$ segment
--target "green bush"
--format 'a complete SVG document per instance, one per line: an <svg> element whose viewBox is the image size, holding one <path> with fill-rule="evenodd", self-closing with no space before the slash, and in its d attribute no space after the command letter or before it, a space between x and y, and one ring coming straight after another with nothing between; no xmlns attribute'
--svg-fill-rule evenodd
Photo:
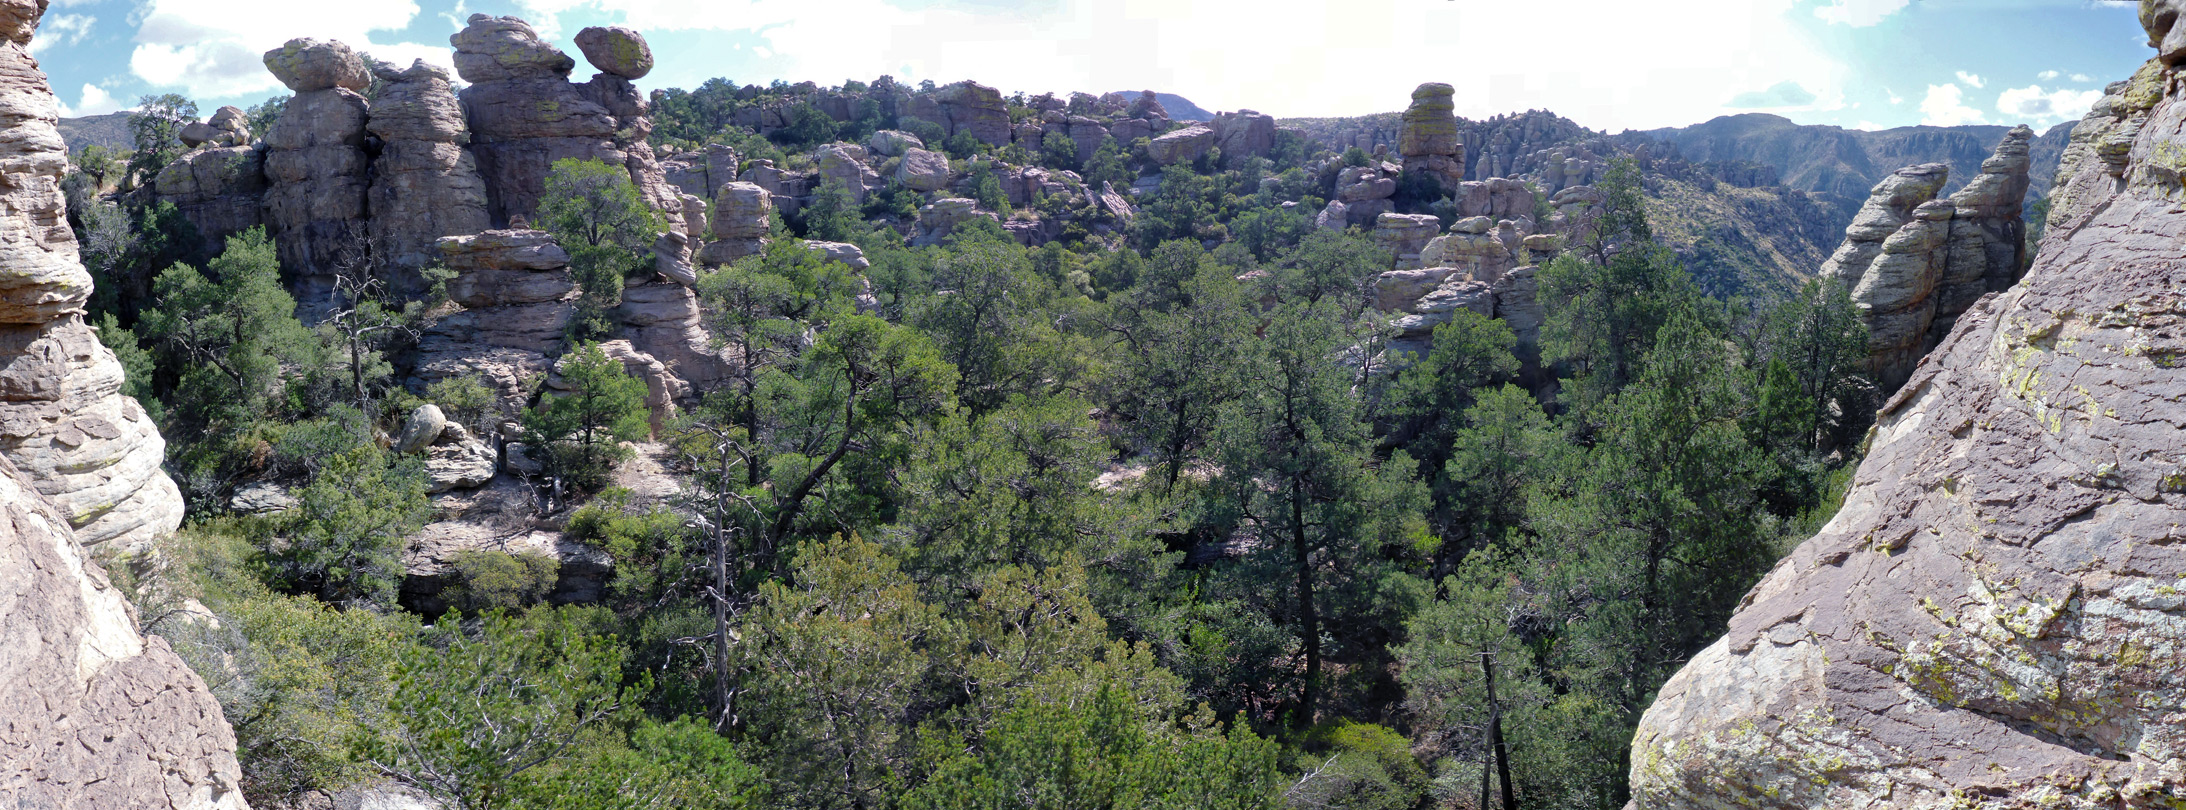
<svg viewBox="0 0 2186 810"><path fill-rule="evenodd" d="M457 553L451 562L457 581L449 590L449 603L467 614L485 610L522 608L538 603L554 590L560 562L549 555L532 552L507 552L495 550L465 550Z"/></svg>

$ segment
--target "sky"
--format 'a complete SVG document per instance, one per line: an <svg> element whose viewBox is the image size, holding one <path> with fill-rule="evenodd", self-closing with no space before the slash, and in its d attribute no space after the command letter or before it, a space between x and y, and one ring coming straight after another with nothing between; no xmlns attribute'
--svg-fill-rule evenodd
<svg viewBox="0 0 2186 810"><path fill-rule="evenodd" d="M1553 110L1591 128L1609 131L1691 125L1728 113L1767 112L1803 123L1874 129L1921 124L2030 124L2040 129L2081 117L2108 82L2124 79L2152 54L2131 3L2110 0L1104 0L54 0L32 45L69 116L131 108L143 95L173 92L193 98L206 115L222 104L247 106L286 91L262 67L260 55L292 37L334 38L404 67L417 58L450 65L448 39L472 13L521 16L575 57L574 35L586 25L623 24L645 33L660 63L640 88L693 87L714 76L745 84L812 80L825 86L887 74L907 83L971 79L1012 92L1155 90L1180 94L1209 110L1253 109L1281 117L1342 116L1401 110L1422 81L1452 83L1459 116L1479 118L1531 109Z"/></svg>

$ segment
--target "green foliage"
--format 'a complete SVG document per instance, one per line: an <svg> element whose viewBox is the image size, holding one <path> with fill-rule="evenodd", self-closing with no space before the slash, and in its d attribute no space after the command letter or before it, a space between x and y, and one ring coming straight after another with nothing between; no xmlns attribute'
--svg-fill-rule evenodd
<svg viewBox="0 0 2186 810"><path fill-rule="evenodd" d="M579 339L595 339L613 332L612 309L620 304L624 278L650 268L652 243L665 226L656 212L646 205L625 169L601 161L566 158L555 162L548 173L534 223L552 234L570 254L571 275L583 292L570 328Z"/></svg>
<svg viewBox="0 0 2186 810"><path fill-rule="evenodd" d="M558 486L590 491L605 485L615 463L624 459L629 452L620 443L642 439L650 433L646 383L628 374L621 362L607 356L596 343L581 345L565 356L560 368L565 394L543 393L538 404L526 410L522 418L524 444Z"/></svg>
<svg viewBox="0 0 2186 810"><path fill-rule="evenodd" d="M784 126L768 134L769 138L787 149L806 149L825 143L833 139L836 133L836 123L832 118L809 103L799 102L783 112Z"/></svg>
<svg viewBox="0 0 2186 810"><path fill-rule="evenodd" d="M1075 170L1079 168L1078 148L1076 142L1065 132L1060 129L1051 129L1045 133L1040 146L1040 156L1041 164L1047 167L1060 170Z"/></svg>
<svg viewBox="0 0 2186 810"><path fill-rule="evenodd" d="M423 527L431 512L422 465L412 457L391 461L375 448L365 445L331 457L309 485L297 493L298 504L285 542L268 551L268 563L278 580L291 589L316 595L332 604L391 607L404 574L401 557L403 539Z"/></svg>
<svg viewBox="0 0 2186 810"><path fill-rule="evenodd" d="M593 633L594 613L578 608L541 609L520 616L486 614L473 634L448 622L426 631L421 643L397 659L385 735L357 741L361 755L381 772L459 810L483 810L525 806L522 778L531 769L568 757L584 731L610 718L623 703L643 695L645 685L623 686L620 672L625 653L613 637Z"/></svg>
<svg viewBox="0 0 2186 810"><path fill-rule="evenodd" d="M639 510L629 505L629 491L611 487L571 515L565 533L571 539L604 551L615 561L614 578L608 585L608 605L626 618L659 605L690 588L699 562L697 539L680 514L662 507Z"/></svg>
<svg viewBox="0 0 2186 810"><path fill-rule="evenodd" d="M279 117L292 97L287 95L275 95L245 109L246 124L252 139L263 139L273 124Z"/></svg>
<svg viewBox="0 0 2186 810"><path fill-rule="evenodd" d="M1392 729L1383 726L1346 720L1315 727L1306 737L1307 748L1327 751L1311 776L1290 792L1292 802L1317 807L1404 810L1416 806L1429 789L1427 774L1410 752L1410 742Z"/></svg>
<svg viewBox="0 0 2186 810"><path fill-rule="evenodd" d="M610 738L587 740L563 760L545 764L524 779L513 806L527 810L665 810L669 808L702 808L726 810L758 806L765 793L760 771L740 759L735 746L695 718L682 718L667 723L644 719L631 731L627 743Z"/></svg>
<svg viewBox="0 0 2186 810"><path fill-rule="evenodd" d="M498 409L497 394L473 376L447 377L432 383L425 390L424 399L438 406L450 421L464 426L475 435L489 435L501 416Z"/></svg>
<svg viewBox="0 0 2186 810"><path fill-rule="evenodd" d="M995 163L991 160L976 161L968 174L970 182L969 195L984 209L995 212L1005 217L1010 214L1011 208L1008 198L995 174Z"/></svg>
<svg viewBox="0 0 2186 810"><path fill-rule="evenodd" d="M1367 238L1353 233L1316 230L1303 238L1296 249L1285 256L1273 271L1270 292L1282 301L1312 304L1328 301L1348 316L1357 317L1371 302L1372 279L1392 266L1390 254Z"/></svg>
<svg viewBox="0 0 2186 810"><path fill-rule="evenodd" d="M812 201L800 210L799 218L805 237L816 240L842 242L860 239L870 229L859 216L859 207L840 180L828 179L816 193Z"/></svg>
<svg viewBox="0 0 2186 810"><path fill-rule="evenodd" d="M136 185L148 185L157 174L186 150L180 139L181 128L197 120L198 109L195 102L178 94L144 95L128 119L134 148L126 169Z"/></svg>
<svg viewBox="0 0 2186 810"><path fill-rule="evenodd" d="M1015 808L1219 808L1226 810L1275 807L1281 780L1275 766L1276 744L1255 736L1239 722L1226 734L1207 717L1188 717L1181 728L1167 724L1119 684L1103 684L1086 705L1049 701L1029 695L1022 699L973 745L942 763L928 782L903 797L906 810L933 808L996 810Z"/></svg>
<svg viewBox="0 0 2186 810"><path fill-rule="evenodd" d="M1083 175L1089 187L1098 188L1104 183L1111 183L1120 191L1128 189L1136 175L1129 167L1124 149L1113 137L1104 137L1097 149L1084 164Z"/></svg>
<svg viewBox="0 0 2186 810"><path fill-rule="evenodd" d="M456 577L446 596L454 607L467 613L489 610L512 610L536 604L554 590L560 562L549 555L533 552L507 552L495 550L464 550L456 553L450 563Z"/></svg>

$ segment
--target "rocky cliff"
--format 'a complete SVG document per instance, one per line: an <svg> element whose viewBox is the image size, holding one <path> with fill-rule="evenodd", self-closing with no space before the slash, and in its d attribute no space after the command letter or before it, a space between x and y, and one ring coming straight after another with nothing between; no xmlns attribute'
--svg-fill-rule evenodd
<svg viewBox="0 0 2186 810"><path fill-rule="evenodd" d="M0 117L5 223L0 232L0 394L0 603L0 806L32 808L244 809L232 733L203 682L158 637L140 637L126 600L85 552L82 542L135 543L174 529L181 517L179 495L159 467L164 445L139 406L118 393L122 369L80 317L90 285L60 207L57 179L66 159L55 123L56 102L27 46L46 5L45 0L0 0Z"/></svg>
<svg viewBox="0 0 2186 810"><path fill-rule="evenodd" d="M2165 56L2115 86L2075 130L2058 172L2052 215L2039 257L2021 284L1975 303L1879 414L1869 452L1838 515L1750 591L1724 638L1702 652L1661 690L1632 743L1634 807L2175 807L2186 800L2186 671L2178 667L2186 538L2186 375L2186 265L2181 265L2186 124L2176 56ZM2169 3L2143 3L2151 43L2180 37Z"/></svg>

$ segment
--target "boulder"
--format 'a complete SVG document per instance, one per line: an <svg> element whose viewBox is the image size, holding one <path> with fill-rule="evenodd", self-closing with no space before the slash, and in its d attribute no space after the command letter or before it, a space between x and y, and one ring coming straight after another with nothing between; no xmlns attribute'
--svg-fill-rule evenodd
<svg viewBox="0 0 2186 810"><path fill-rule="evenodd" d="M498 465L498 455L490 445L464 434L459 438L452 438L435 443L423 449L426 453L425 468L428 480L428 494L437 494L462 489L473 489L484 486L496 476ZM451 426L452 432L461 430L459 426Z"/></svg>
<svg viewBox="0 0 2186 810"><path fill-rule="evenodd" d="M969 81L962 81L913 97L909 112L911 117L936 123L951 135L966 133L993 146L1006 146L1011 140L1011 123L1006 104L999 90Z"/></svg>
<svg viewBox="0 0 2186 810"><path fill-rule="evenodd" d="M2053 212L2034 265L2017 285L1975 303L1881 409L1844 502L1830 522L1785 558L1745 596L1722 638L1696 655L1660 689L1633 739L1630 787L1637 807L2169 807L2186 791L2186 675L2169 652L2186 640L2177 585L2186 575L2186 505L2179 428L2186 420L2186 383L2176 366L2186 354L2186 269L2176 259L2186 220L2166 157L2186 148L2186 105L2163 77L2118 85L2081 124L2060 166L2059 189L2074 189ZM2123 165L2108 161L2099 146L2111 138L2131 144Z"/></svg>
<svg viewBox="0 0 2186 810"><path fill-rule="evenodd" d="M1372 235L1377 245L1390 253L1394 260L1394 267L1401 270L1421 267L1421 253L1427 244L1439 234L1441 227L1438 218L1430 214L1408 214L1384 213L1377 217Z"/></svg>
<svg viewBox="0 0 2186 810"><path fill-rule="evenodd" d="M1383 176L1378 167L1349 167L1339 173L1335 189L1337 199L1347 203L1385 199L1393 196L1396 190L1396 180Z"/></svg>
<svg viewBox="0 0 2186 810"><path fill-rule="evenodd" d="M631 80L643 79L654 67L654 57L644 37L634 30L618 26L583 28L573 40L588 62L601 72Z"/></svg>
<svg viewBox="0 0 2186 810"><path fill-rule="evenodd" d="M912 149L922 149L927 145L914 134L897 130L879 130L868 138L866 145L873 153L890 157L905 156Z"/></svg>
<svg viewBox="0 0 2186 810"><path fill-rule="evenodd" d="M866 163L866 153L864 147L851 144L832 144L821 148L814 154L822 184L829 180L840 183L849 194L854 202L863 203L869 188L878 184L878 176Z"/></svg>
<svg viewBox="0 0 2186 810"><path fill-rule="evenodd" d="M894 178L904 186L922 192L938 191L947 188L954 178L946 155L913 147L904 152Z"/></svg>
<svg viewBox="0 0 2186 810"><path fill-rule="evenodd" d="M921 246L938 244L955 230L959 225L976 217L984 216L994 220L994 213L978 210L976 201L963 198L944 198L922 207L914 243Z"/></svg>
<svg viewBox="0 0 2186 810"><path fill-rule="evenodd" d="M448 421L440 408L436 405L429 403L417 407L407 419L395 446L396 453L405 455L417 453L440 438L441 434L447 427Z"/></svg>
<svg viewBox="0 0 2186 810"><path fill-rule="evenodd" d="M463 29L450 37L455 50L453 61L463 81L475 84L516 80L565 79L574 67L574 60L541 39L528 23L520 18L473 14Z"/></svg>
<svg viewBox="0 0 2186 810"><path fill-rule="evenodd" d="M1249 157L1265 157L1272 152L1275 128L1274 117L1248 109L1217 115L1212 123L1216 144L1221 149L1224 163L1239 161Z"/></svg>
<svg viewBox="0 0 2186 810"><path fill-rule="evenodd" d="M819 253L828 261L840 263L858 272L870 268L870 262L859 247L853 244L810 240L803 240L802 244L807 248Z"/></svg>
<svg viewBox="0 0 2186 810"><path fill-rule="evenodd" d="M1181 129L1153 138L1149 143L1147 156L1157 164L1168 165L1193 161L1206 154L1216 143L1215 129L1203 124L1192 124Z"/></svg>
<svg viewBox="0 0 2186 810"><path fill-rule="evenodd" d="M323 41L307 38L290 39L280 48L264 52L263 61L268 70L288 88L297 93L324 91L339 88L361 92L370 86L371 76L362 58L346 44L336 41Z"/></svg>
<svg viewBox="0 0 2186 810"><path fill-rule="evenodd" d="M363 96L344 87L299 92L290 98L266 135L265 170L269 185L266 197L266 219L291 288L299 303L299 315L311 324L329 307L334 275L342 266L355 262L368 251L367 200L369 168L365 145L369 107Z"/></svg>

